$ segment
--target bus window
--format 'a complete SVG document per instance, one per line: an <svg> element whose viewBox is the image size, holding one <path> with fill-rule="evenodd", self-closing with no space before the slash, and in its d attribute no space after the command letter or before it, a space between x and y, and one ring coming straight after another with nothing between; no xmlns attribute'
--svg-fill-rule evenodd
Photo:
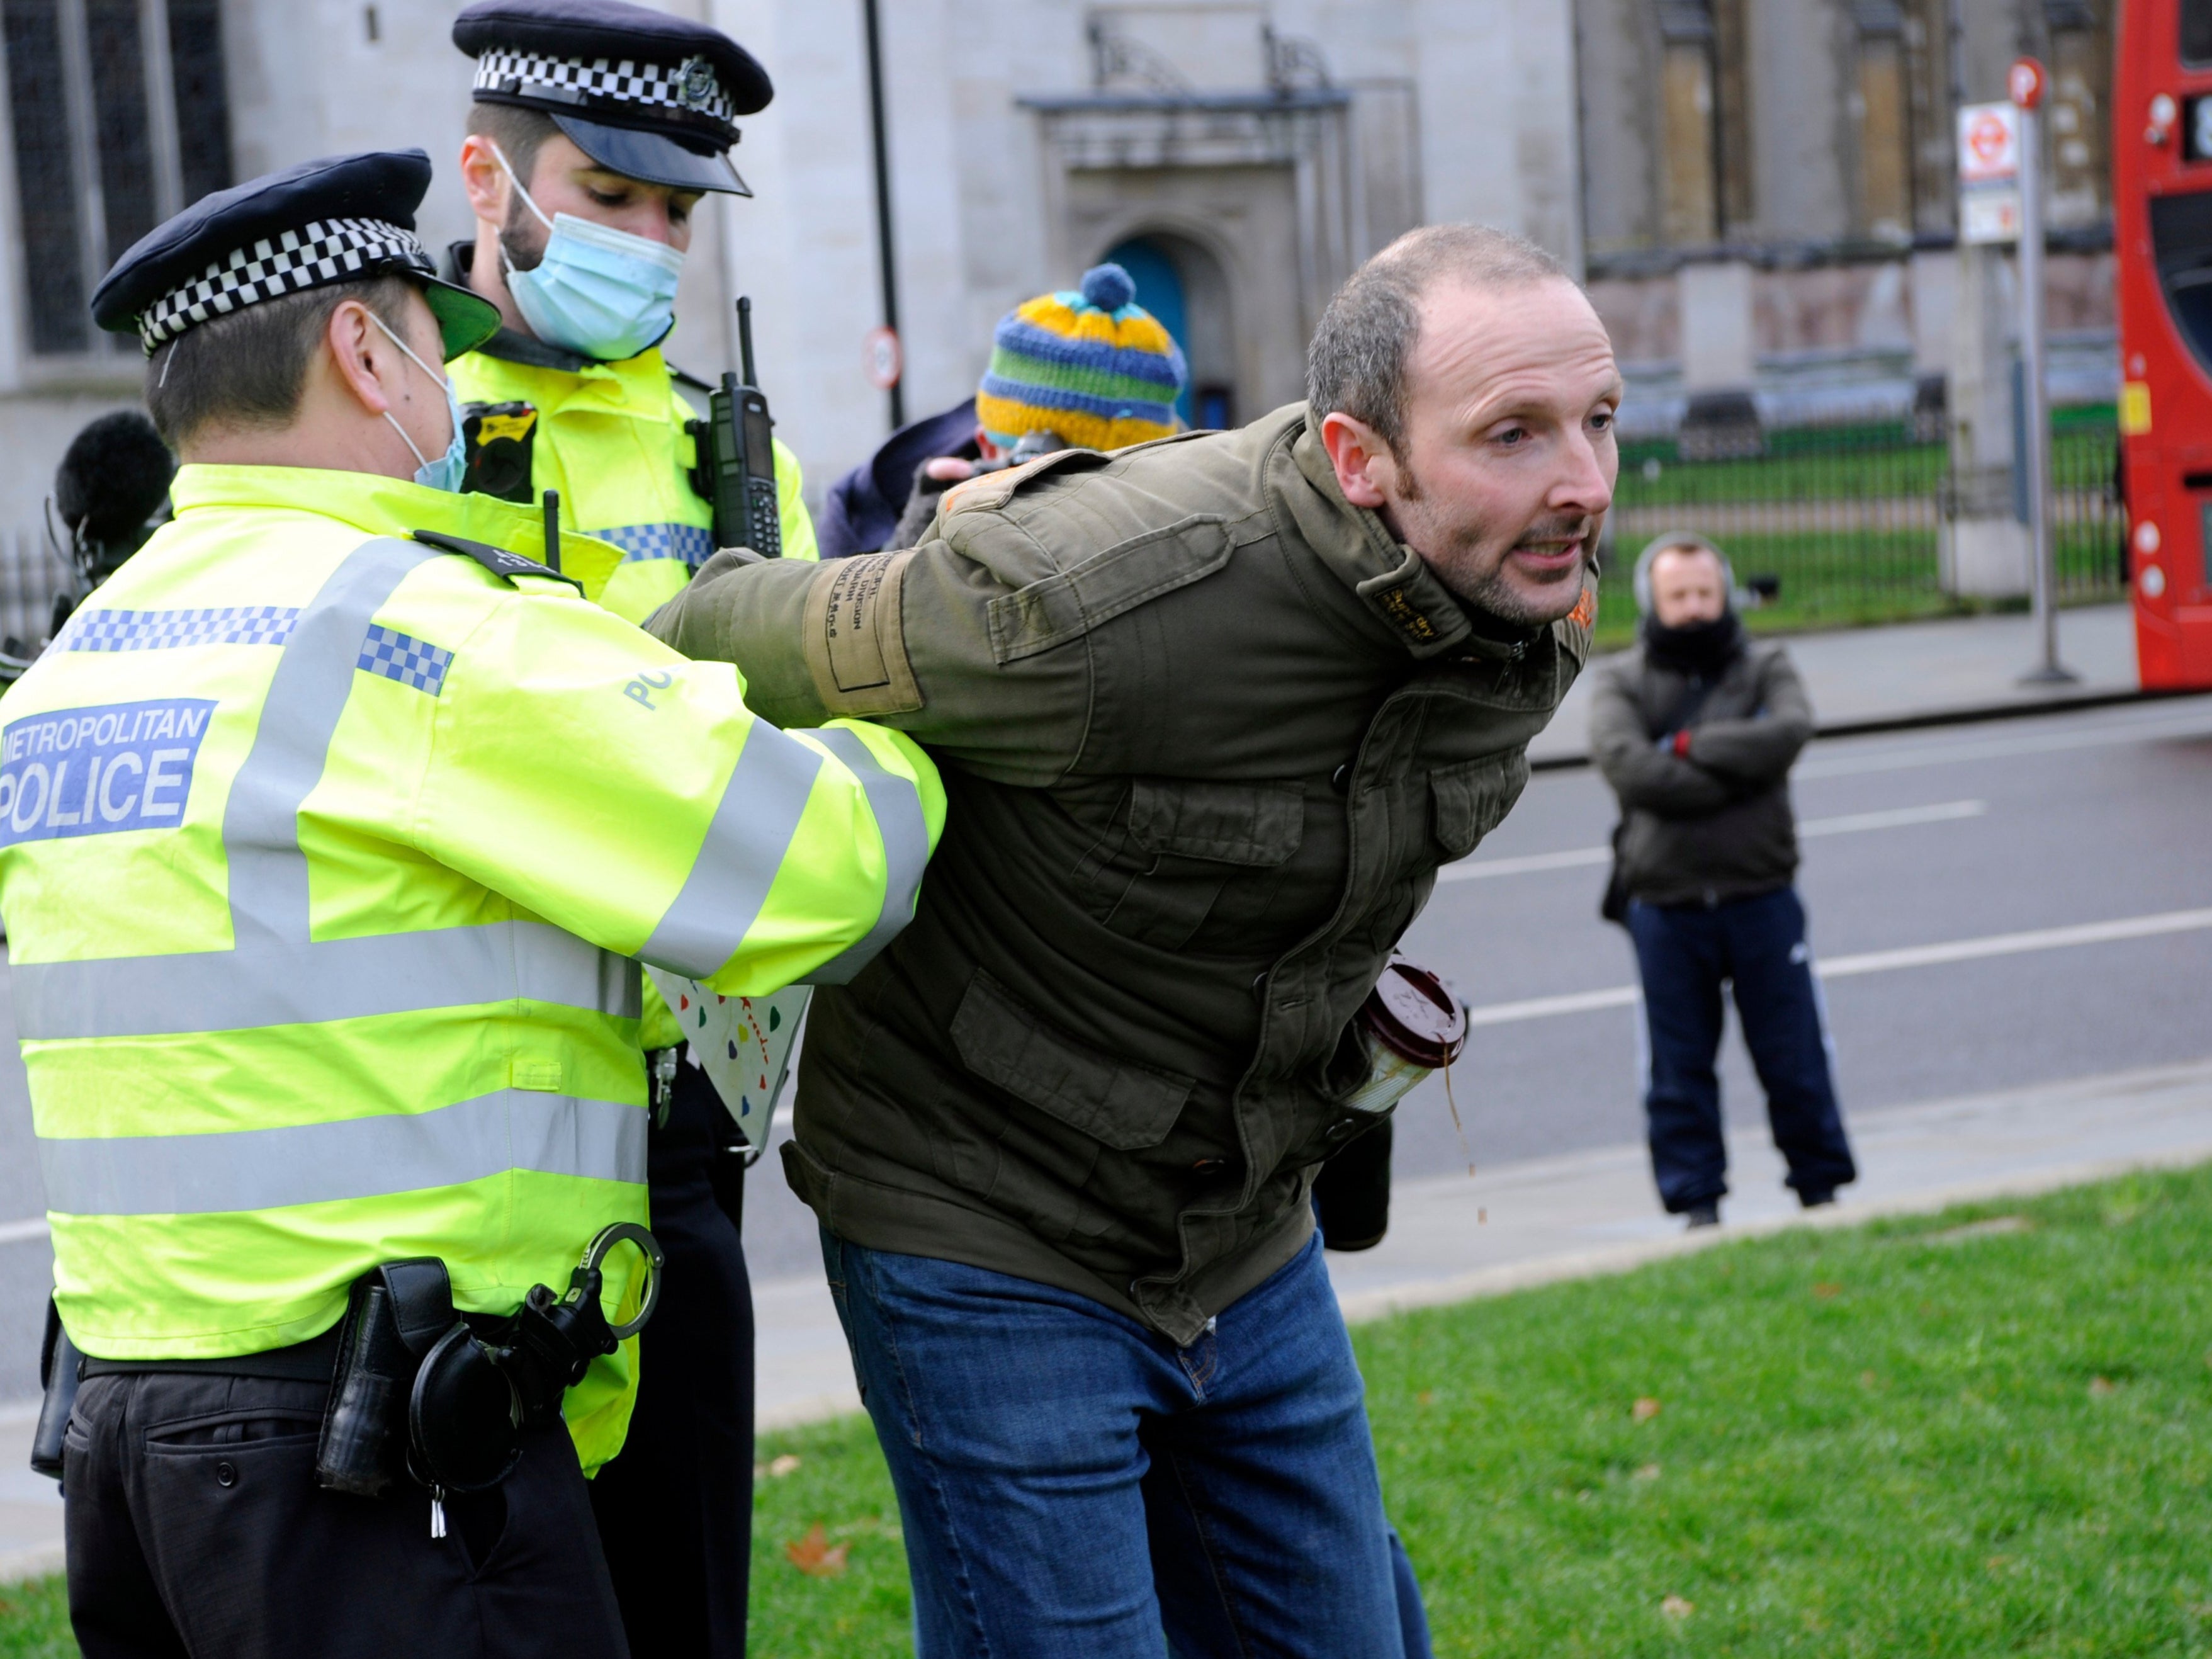
<svg viewBox="0 0 2212 1659"><path fill-rule="evenodd" d="M2197 66L2212 64L2212 0L2180 0L2180 55L2185 65Z"/></svg>
<svg viewBox="0 0 2212 1659"><path fill-rule="evenodd" d="M2212 373L2212 191L2159 197L2149 201L2151 239L2159 284L2170 315L2201 365Z"/></svg>

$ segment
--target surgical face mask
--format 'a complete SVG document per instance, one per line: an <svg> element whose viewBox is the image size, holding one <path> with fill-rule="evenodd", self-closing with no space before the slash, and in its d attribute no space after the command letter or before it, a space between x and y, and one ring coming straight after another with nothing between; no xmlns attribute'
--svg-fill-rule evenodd
<svg viewBox="0 0 2212 1659"><path fill-rule="evenodd" d="M675 295L684 256L672 246L562 212L549 220L532 198L495 145L493 153L523 203L550 233L539 263L530 270L518 270L501 243L507 283L519 309L538 338L593 359L616 362L635 356L664 337L673 324Z"/></svg>
<svg viewBox="0 0 2212 1659"><path fill-rule="evenodd" d="M413 479L417 484L449 493L459 493L465 475L466 453L462 411L450 378L437 375L393 331L372 312L369 317L399 350L442 388L448 409L452 435L445 453L434 461L428 460L388 409L384 415L420 464Z"/></svg>

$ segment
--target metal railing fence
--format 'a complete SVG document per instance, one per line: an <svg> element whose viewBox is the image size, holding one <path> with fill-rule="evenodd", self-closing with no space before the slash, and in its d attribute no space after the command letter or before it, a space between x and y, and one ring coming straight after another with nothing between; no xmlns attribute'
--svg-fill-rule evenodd
<svg viewBox="0 0 2212 1659"><path fill-rule="evenodd" d="M1674 437L1625 441L1610 530L1615 563L1624 573L1650 538L1678 529L1705 534L1726 550L1741 583L1771 590L1761 620L1772 625L1819 627L1895 620L1964 608L1942 586L1938 551L1951 471L1947 446L1911 419L1868 419L1766 430L1759 455L1687 459ZM2124 513L2115 483L2118 439L2113 410L2109 406L2057 410L2053 422L2054 536L2058 592L2069 603L2124 596ZM1617 626L1633 615L1626 580L1609 583L1605 617Z"/></svg>

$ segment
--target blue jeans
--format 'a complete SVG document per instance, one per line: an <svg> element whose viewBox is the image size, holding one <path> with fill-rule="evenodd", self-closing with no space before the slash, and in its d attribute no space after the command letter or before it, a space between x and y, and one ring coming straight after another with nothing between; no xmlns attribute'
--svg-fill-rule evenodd
<svg viewBox="0 0 2212 1659"><path fill-rule="evenodd" d="M914 1589L919 1659L1148 1659L1255 1654L1316 1659L1403 1659L1400 1604L1360 1378L1316 1240L1185 1348L1089 1297L985 1269L846 1243L823 1232L827 1273L897 1494Z"/></svg>
<svg viewBox="0 0 2212 1659"><path fill-rule="evenodd" d="M1856 1177L1835 1092L1823 1017L1806 939L1804 911L1794 889L1787 888L1711 907L1631 904L1627 918L1642 979L1649 1055L1645 1103L1656 1180L1665 1207L1674 1213L1719 1200L1728 1190L1717 1056L1723 1030L1723 985L1731 982L1746 1044L1764 1090L1775 1143L1789 1165L1788 1184L1808 1199L1826 1196Z"/></svg>

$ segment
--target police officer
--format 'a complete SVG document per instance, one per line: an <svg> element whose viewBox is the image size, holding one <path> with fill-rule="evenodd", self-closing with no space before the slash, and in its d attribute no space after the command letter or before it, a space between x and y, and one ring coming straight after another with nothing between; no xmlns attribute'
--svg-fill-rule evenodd
<svg viewBox="0 0 2212 1659"><path fill-rule="evenodd" d="M768 75L744 49L711 27L616 0L485 0L459 15L453 40L477 62L473 105L459 167L478 222L475 243L453 247L453 273L499 307L503 326L453 369L477 435L470 487L502 490L519 501L556 489L570 522L621 546L625 558L601 599L617 614L639 622L681 589L714 547L711 507L690 478L696 446L684 424L694 416L661 352L696 205L704 193L750 194L725 153L738 137L735 119L765 107L773 93ZM740 1230L745 1148L700 1069L681 1059L677 1024L647 985L645 1039L661 1091L648 1148L653 1226L669 1254L668 1292L653 1325L628 1451L593 1482L592 1497L633 1646L666 1656L742 1656L748 1590L754 1375L752 1309ZM817 556L794 457L775 444L783 557Z"/></svg>
<svg viewBox="0 0 2212 1659"><path fill-rule="evenodd" d="M637 1375L633 1349L602 1352L514 1431L501 1403L466 1437L465 1401L427 1391L441 1355L520 1390L495 1348L534 1285L560 1288L603 1228L643 1220L647 1079L637 1058L640 958L741 992L848 975L904 918L943 810L933 769L906 739L853 723L787 734L753 717L729 668L688 662L583 597L615 563L576 538L547 549L530 510L453 491L462 457L452 389L438 367L496 325L482 299L439 283L411 226L431 170L419 149L319 161L210 197L133 246L96 291L94 318L144 343L151 414L180 457L173 520L84 607L7 699L0 747L0 896L51 1216L59 1315L86 1358L64 1455L71 1620L88 1659L418 1653L619 1655L628 1651L582 1478L620 1448ZM443 1335L422 1359L416 1324L368 1364L362 1334L379 1316L361 1289L431 1272L446 1288ZM407 1455L380 1497L331 1489L341 1424L390 1430ZM570 1311L620 1318L646 1295L627 1248ZM514 1463L503 1480L449 1483L447 1470L490 1449Z"/></svg>

